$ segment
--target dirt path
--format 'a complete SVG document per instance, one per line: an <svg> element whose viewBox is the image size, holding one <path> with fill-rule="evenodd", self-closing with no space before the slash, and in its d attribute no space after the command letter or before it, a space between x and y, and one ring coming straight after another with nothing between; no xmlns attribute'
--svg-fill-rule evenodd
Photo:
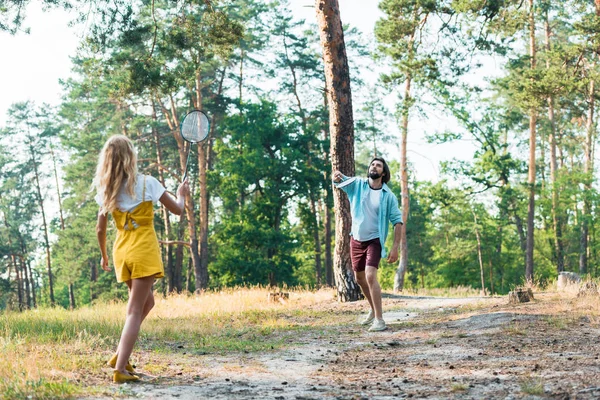
<svg viewBox="0 0 600 400"><path fill-rule="evenodd" d="M208 355L183 357L166 376L154 379L146 376L142 384L114 386L114 395L125 398L162 399L317 399L321 398L358 399L426 398L431 399L522 399L552 398L559 399L600 399L600 330L597 322L581 313L572 313L560 307L548 310L548 304L554 301L551 295L536 296L535 302L516 306L508 306L505 298L464 298L458 299L398 296L387 296L384 300L385 318L388 324L388 331L371 334L357 324L327 327L320 331L300 335L285 350L223 357ZM364 304L336 304L326 305L336 312L359 314Z"/></svg>

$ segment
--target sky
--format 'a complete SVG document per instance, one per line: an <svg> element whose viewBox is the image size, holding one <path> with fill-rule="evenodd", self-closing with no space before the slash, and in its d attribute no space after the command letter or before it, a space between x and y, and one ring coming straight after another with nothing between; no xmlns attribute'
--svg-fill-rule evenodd
<svg viewBox="0 0 600 400"><path fill-rule="evenodd" d="M40 105L44 103L55 105L59 104L63 92L58 80L69 78L71 66L70 56L74 56L86 26L69 27L69 21L73 20L73 15L61 10L44 11L32 1L26 12L26 17L23 28L31 27L30 34L20 33L13 35L0 31L0 53L2 57L0 64L0 127L5 124L9 107L14 103L30 100ZM450 159L456 155L473 154L469 144L465 142L442 146L425 143L424 134L446 129L451 123L441 116L431 115L428 121L413 120L409 129L409 162L413 164L419 180L439 181L438 165L440 161ZM340 11L342 22L358 28L367 35L372 35L375 23L383 14L377 7L377 0L340 0ZM291 7L296 18L315 21L314 0L291 0ZM387 151L389 158L398 160L397 146L393 145Z"/></svg>

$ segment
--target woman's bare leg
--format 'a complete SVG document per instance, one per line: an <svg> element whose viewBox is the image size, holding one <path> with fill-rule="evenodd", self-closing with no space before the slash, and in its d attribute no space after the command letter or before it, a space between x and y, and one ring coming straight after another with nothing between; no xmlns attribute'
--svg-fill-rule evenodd
<svg viewBox="0 0 600 400"><path fill-rule="evenodd" d="M131 280L130 293L127 309L127 315L125 324L123 328L118 348L118 356L115 369L126 374L125 368L139 334L140 327L144 317L147 315L151 308L148 309L147 303L148 299L151 294L152 286L154 282L154 276ZM153 295L151 301L153 304Z"/></svg>
<svg viewBox="0 0 600 400"><path fill-rule="evenodd" d="M153 294L152 285L149 290L149 293L146 302L145 302L143 311L142 316L142 322L144 321L147 316L154 306L155 302ZM130 281L126 281L129 291L129 295L131 298L132 280L128 280ZM118 348L116 352L117 356L118 356L120 349L120 343Z"/></svg>

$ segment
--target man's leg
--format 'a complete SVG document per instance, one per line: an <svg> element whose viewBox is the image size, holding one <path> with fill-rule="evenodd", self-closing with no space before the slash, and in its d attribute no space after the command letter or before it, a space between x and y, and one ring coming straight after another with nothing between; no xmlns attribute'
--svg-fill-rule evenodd
<svg viewBox="0 0 600 400"><path fill-rule="evenodd" d="M368 287L367 291L370 295L369 301L373 310L374 310L376 320L377 319L382 319L382 303L381 288L378 281L377 275L378 269L375 267L367 265L365 270L366 280Z"/></svg>
<svg viewBox="0 0 600 400"><path fill-rule="evenodd" d="M354 271L355 278L357 282L361 288L363 293L365 297L368 301L372 310L374 309L373 304L371 293L367 280L365 271Z"/></svg>

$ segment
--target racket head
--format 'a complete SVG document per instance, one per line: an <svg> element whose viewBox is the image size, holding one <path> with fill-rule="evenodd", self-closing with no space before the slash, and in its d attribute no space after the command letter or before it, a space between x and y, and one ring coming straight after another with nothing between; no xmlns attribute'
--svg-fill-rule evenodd
<svg viewBox="0 0 600 400"><path fill-rule="evenodd" d="M181 124L180 129L182 137L187 141L193 143L197 143L201 142L207 138L210 131L210 121L206 113L200 110L193 110L186 114Z"/></svg>

